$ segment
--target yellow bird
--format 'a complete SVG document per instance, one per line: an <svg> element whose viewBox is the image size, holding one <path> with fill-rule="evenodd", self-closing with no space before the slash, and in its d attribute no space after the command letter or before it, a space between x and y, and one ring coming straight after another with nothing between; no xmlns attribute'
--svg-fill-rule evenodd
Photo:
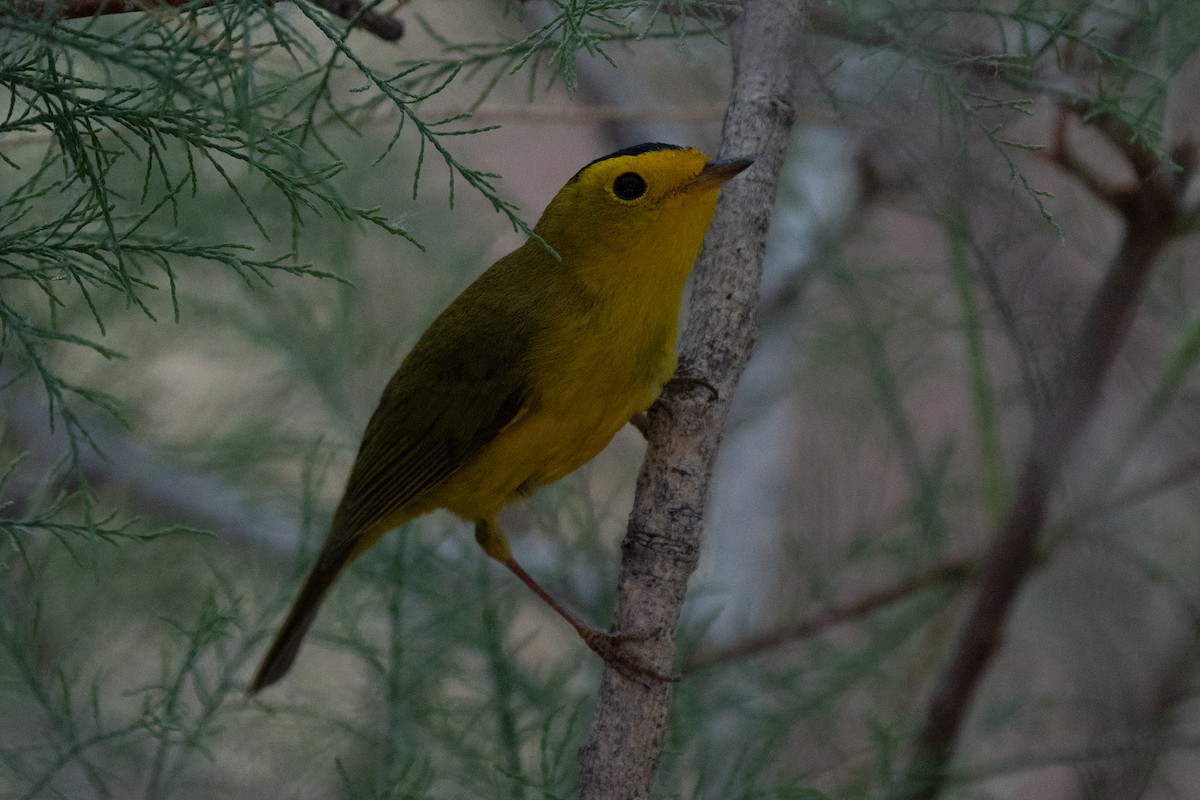
<svg viewBox="0 0 1200 800"><path fill-rule="evenodd" d="M583 623L552 598L517 562L496 520L502 508L569 474L599 453L621 427L655 401L676 370L675 344L682 291L714 212L720 186L752 163L744 159L712 161L700 150L652 142L621 150L585 165L553 198L534 229L554 253L533 237L485 271L435 319L391 378L369 423L327 539L312 570L248 689L252 694L279 680L289 669L329 587L348 564L396 526L441 507L475 524L475 537L486 553L512 571L576 629L585 642L605 659L628 668L617 654L621 637Z"/></svg>

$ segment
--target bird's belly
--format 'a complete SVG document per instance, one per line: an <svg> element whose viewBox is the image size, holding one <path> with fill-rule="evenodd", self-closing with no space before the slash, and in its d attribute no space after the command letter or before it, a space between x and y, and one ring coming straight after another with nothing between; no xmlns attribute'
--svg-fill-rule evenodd
<svg viewBox="0 0 1200 800"><path fill-rule="evenodd" d="M490 518L505 505L526 496L539 487L555 482L580 467L599 453L634 414L647 408L661 391L661 384L657 382L623 396L595 392L593 397L571 398L564 402L536 406L504 430L469 463L447 480L437 493L436 503L463 518L473 520Z"/></svg>

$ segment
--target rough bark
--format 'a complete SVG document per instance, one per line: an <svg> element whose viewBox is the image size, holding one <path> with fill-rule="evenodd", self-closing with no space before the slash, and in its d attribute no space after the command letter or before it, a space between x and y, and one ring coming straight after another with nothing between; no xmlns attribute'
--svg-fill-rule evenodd
<svg viewBox="0 0 1200 800"><path fill-rule="evenodd" d="M733 84L723 131L720 156L755 158L755 166L725 187L696 269L688 325L682 337L681 370L717 390L693 383L686 391L668 393L650 418L649 443L625 540L613 626L617 631L648 636L632 645L643 662L665 672L672 671L677 627L687 582L698 561L702 517L709 480L735 387L749 359L755 336L755 317L765 237L794 116L795 64L800 34L800 8L788 0L749 0L732 30ZM655 681L643 686L610 668L604 672L589 741L580 752L582 799L647 798L662 754L672 685Z"/></svg>

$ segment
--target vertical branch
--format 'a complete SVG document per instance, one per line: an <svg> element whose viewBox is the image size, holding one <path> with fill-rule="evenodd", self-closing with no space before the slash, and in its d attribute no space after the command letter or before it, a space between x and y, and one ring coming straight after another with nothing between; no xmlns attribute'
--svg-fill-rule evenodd
<svg viewBox="0 0 1200 800"><path fill-rule="evenodd" d="M669 673L673 660L677 627L687 581L697 564L701 521L708 483L734 389L749 358L755 335L755 314L765 237L794 116L795 58L799 48L800 10L791 0L748 0L732 31L734 79L724 125L721 156L754 158L756 164L741 177L724 187L713 224L697 264L690 304L690 325L684 333L681 360L689 375L706 380L718 393L715 401L703 387L663 398L670 413L652 415L648 432L649 445L626 535L614 618L615 630L649 635L639 646L642 661ZM581 751L581 798L648 798L663 748L671 691L670 684L641 685L608 668L604 674L588 743Z"/></svg>
<svg viewBox="0 0 1200 800"><path fill-rule="evenodd" d="M947 779L947 768L964 721L986 669L1000 648L1007 622L1018 593L1033 564L1037 540L1044 525L1049 497L1058 483L1068 452L1098 407L1103 386L1133 320L1141 292L1156 258L1177 230L1182 216L1181 196L1190 170L1171 171L1171 167L1140 147L1113 119L1099 116L1095 122L1123 152L1136 173L1137 184L1124 191L1100 194L1124 216L1125 230L1120 250L1086 309L1061 386L1046 415L1037 422L1015 492L993 540L981 574L978 591L951 658L935 685L909 765L893 797L903 800L926 800L938 795ZM1070 168L1071 159L1060 157L1060 163Z"/></svg>

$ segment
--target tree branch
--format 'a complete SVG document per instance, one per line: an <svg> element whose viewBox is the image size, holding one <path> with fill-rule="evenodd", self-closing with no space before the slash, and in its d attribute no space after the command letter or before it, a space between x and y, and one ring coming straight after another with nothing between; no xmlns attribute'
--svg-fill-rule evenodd
<svg viewBox="0 0 1200 800"><path fill-rule="evenodd" d="M732 33L734 76L721 147L722 156L755 158L755 166L723 189L716 215L697 264L682 352L690 374L704 378L719 394L714 400L705 387L669 395L670 414L656 415L626 535L614 617L614 630L647 635L638 655L647 664L663 671L671 670L679 616L688 579L698 560L700 527L709 479L736 383L749 359L755 333L755 312L766 233L794 117L795 61L800 35L800 13L791 0L749 0ZM601 682L598 705L587 745L581 749L581 798L647 798L662 752L671 692L670 684L639 685L607 667Z"/></svg>
<svg viewBox="0 0 1200 800"><path fill-rule="evenodd" d="M1069 122L1072 117L1069 107L1060 107L1055 123L1054 136L1054 144L1047 152L1050 159L1062 169L1073 176L1098 200L1108 205L1116 207L1123 192L1129 192L1128 187L1119 187L1107 182L1088 165L1078 159L1069 139Z"/></svg>
<svg viewBox="0 0 1200 800"><path fill-rule="evenodd" d="M1183 212L1182 193L1188 179L1187 170L1175 171L1122 133L1120 121L1103 114L1093 118L1101 131L1123 151L1138 177L1137 187L1115 204L1126 223L1123 241L1109 271L1089 303L1069 359L1068 372L1047 413L1037 423L1016 490L985 561L975 602L969 611L951 659L936 681L908 767L892 796L901 800L927 800L938 795L948 778L947 769L963 723L985 671L1001 646L1007 621L1019 591L1033 565L1037 539L1044 525L1050 494L1057 486L1068 452L1098 407L1103 386L1131 325L1144 284L1159 253L1176 232Z"/></svg>
<svg viewBox="0 0 1200 800"><path fill-rule="evenodd" d="M834 605L781 627L743 639L727 647L700 653L686 662L683 668L684 675L701 671L716 665L753 656L773 648L811 637L837 625L864 617L880 609L904 600L928 588L945 584L960 584L978 569L977 559L969 558L943 562L916 575L905 578L889 586L868 593L852 601Z"/></svg>
<svg viewBox="0 0 1200 800"><path fill-rule="evenodd" d="M281 503L256 505L247 499L244 490L185 467L152 450L106 420L85 415L86 432L96 448L85 446L78 448L78 468L90 486L124 497L129 506L155 518L205 526L231 541L280 557L293 554L301 524L294 509ZM0 385L7 385L2 436L15 449L31 453L29 474L48 473L67 455L66 431L52 428L44 397L34 391L11 387L9 371L0 369ZM17 486L15 493L19 502L24 487Z"/></svg>
<svg viewBox="0 0 1200 800"><path fill-rule="evenodd" d="M178 8L182 6L205 7L220 3L224 0L207 0L198 6L193 0L20 0L16 5L16 13L34 20L51 19L57 20L86 18L95 16L148 11L165 8ZM358 0L311 0L317 5L333 15L352 22L354 27L359 28L385 41L393 42L403 38L404 25L401 20L378 12Z"/></svg>

